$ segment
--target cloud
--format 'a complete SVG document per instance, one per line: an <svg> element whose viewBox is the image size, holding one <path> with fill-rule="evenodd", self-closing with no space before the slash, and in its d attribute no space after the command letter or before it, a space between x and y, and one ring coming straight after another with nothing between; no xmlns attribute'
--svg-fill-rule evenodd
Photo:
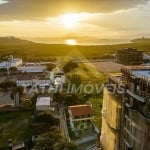
<svg viewBox="0 0 150 150"><path fill-rule="evenodd" d="M2 0L0 0L0 5L6 3L8 3L8 1Z"/></svg>
<svg viewBox="0 0 150 150"><path fill-rule="evenodd" d="M8 1L8 3L0 3L0 20L30 20L43 19L48 17L62 15L60 14L67 13L85 12L94 13L103 13L114 12L114 11L127 9L135 7L138 5L145 4L145 3L150 0L5 0L5 2ZM0 2L4 2L4 0L2 1Z"/></svg>
<svg viewBox="0 0 150 150"><path fill-rule="evenodd" d="M92 15L94 16L89 19L82 22L84 22L90 24L107 28L119 31L128 31L132 32L133 30L136 31L149 31L150 21L150 14L149 16L150 8L150 2L148 2L147 5L139 6L138 6L135 8L129 9L124 11L122 10L111 13L100 14Z"/></svg>

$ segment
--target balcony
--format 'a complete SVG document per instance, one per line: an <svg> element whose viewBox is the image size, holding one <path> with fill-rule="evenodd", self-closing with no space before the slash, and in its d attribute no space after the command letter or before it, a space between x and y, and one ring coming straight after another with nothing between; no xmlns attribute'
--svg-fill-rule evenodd
<svg viewBox="0 0 150 150"><path fill-rule="evenodd" d="M129 90L127 90L127 94L128 94L135 99L143 103L145 102L145 99L142 97L134 93Z"/></svg>

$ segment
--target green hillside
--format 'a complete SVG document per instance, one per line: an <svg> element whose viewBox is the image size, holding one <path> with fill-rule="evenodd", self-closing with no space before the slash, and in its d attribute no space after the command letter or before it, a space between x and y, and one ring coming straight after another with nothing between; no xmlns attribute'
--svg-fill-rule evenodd
<svg viewBox="0 0 150 150"><path fill-rule="evenodd" d="M131 43L125 44L109 45L105 45L85 46L78 46L80 45L73 46L62 44L46 44L36 43L25 40L20 39L13 37L1 37L0 40L0 54L6 56L4 55L13 54L14 56L25 57L34 57L32 56L39 57L49 57L64 56L83 57L98 57L102 55L107 53L111 54L122 48L133 47L131 48L136 48L143 51L150 52L150 41L144 42L145 41L141 42L137 41L136 40Z"/></svg>

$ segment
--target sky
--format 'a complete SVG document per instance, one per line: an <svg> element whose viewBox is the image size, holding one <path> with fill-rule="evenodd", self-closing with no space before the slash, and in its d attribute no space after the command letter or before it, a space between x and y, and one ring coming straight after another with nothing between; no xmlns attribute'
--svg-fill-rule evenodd
<svg viewBox="0 0 150 150"><path fill-rule="evenodd" d="M150 37L150 0L0 0L0 36L10 36L25 37L29 38L36 37L64 38L77 39L113 39L131 39L139 37Z"/></svg>

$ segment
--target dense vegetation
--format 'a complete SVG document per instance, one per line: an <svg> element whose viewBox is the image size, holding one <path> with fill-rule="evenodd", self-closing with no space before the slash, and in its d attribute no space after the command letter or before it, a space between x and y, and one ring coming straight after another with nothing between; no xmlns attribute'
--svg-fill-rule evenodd
<svg viewBox="0 0 150 150"><path fill-rule="evenodd" d="M78 67L77 63L75 63L71 61L70 61L64 65L63 69L65 73L67 73L71 71L76 68L78 68Z"/></svg>
<svg viewBox="0 0 150 150"><path fill-rule="evenodd" d="M18 142L22 142L23 141L27 142L29 137L29 133L30 129L29 124L30 117L33 112L32 111L28 111L22 110L24 111L8 112L1 112L0 115L0 144L0 148L3 147L7 147L8 145L8 139L10 139L11 138L14 143Z"/></svg>
<svg viewBox="0 0 150 150"><path fill-rule="evenodd" d="M32 59L34 57L38 58L36 59L42 58L46 60L47 58L52 59L57 56L63 56L82 57L93 57L98 58L107 53L112 54L116 52L117 50L128 47L135 48L145 51L150 52L150 40L147 40L147 42L141 41L142 42L136 41L136 40L131 43L123 44L109 45L105 45L85 46L81 46L77 45L75 46L71 46L63 44L46 44L36 43L24 40L22 40L12 37L1 37L0 40L0 52L2 56L6 56L11 54L15 56L21 57L28 60L28 59Z"/></svg>
<svg viewBox="0 0 150 150"><path fill-rule="evenodd" d="M63 134L62 133L59 128L54 128L53 126L53 129L49 132L47 132L41 135L39 139L37 141L35 145L32 150L39 150L37 149L42 150L77 150L76 145L75 145L72 143L67 141Z"/></svg>
<svg viewBox="0 0 150 150"><path fill-rule="evenodd" d="M44 111L37 115L34 119L32 127L32 131L33 135L39 135L39 138L35 141L34 146L32 149L33 150L39 150L37 149L46 150L76 150L76 146L72 143L69 142L65 137L59 127L59 119L54 116L50 111Z"/></svg>

